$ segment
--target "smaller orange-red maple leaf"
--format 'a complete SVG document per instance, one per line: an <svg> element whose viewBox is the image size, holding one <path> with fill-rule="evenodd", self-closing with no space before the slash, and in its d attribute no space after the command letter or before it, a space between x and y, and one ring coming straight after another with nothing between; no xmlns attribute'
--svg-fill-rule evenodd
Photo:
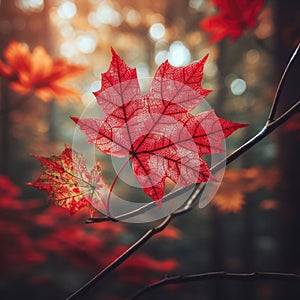
<svg viewBox="0 0 300 300"><path fill-rule="evenodd" d="M78 98L79 96L78 92L73 88L65 84L65 81L75 77L84 71L87 67L67 63L65 60L59 59L53 60L43 47L39 46L33 49L32 54L27 45L13 40L8 46L4 52L4 56L6 63L0 60L0 76L1 76L9 80L11 89L20 94L23 95L33 92L37 97L46 102L56 98L68 97L69 98Z"/></svg>
<svg viewBox="0 0 300 300"><path fill-rule="evenodd" d="M58 156L52 156L48 158L34 155L34 157L40 161L44 168L44 173L39 177L37 181L27 183L27 184L46 191L49 195L49 200L56 205L67 209L72 214L74 214L82 208L86 207L90 208L92 213L94 207L100 205L104 205L103 195L105 194L106 187L103 181L99 164L97 164L89 173L86 167L83 156L66 145L64 151Z"/></svg>
<svg viewBox="0 0 300 300"><path fill-rule="evenodd" d="M211 0L218 10L217 14L212 16L208 16L198 23L202 30L210 34L210 42L218 42L228 37L233 41L240 37L245 30L250 29L255 27L257 23L257 19L258 15L264 6L266 0Z"/></svg>

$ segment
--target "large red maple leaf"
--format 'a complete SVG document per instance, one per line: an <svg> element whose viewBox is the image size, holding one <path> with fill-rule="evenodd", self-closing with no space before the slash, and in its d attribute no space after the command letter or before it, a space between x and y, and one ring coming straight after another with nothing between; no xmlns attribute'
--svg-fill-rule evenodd
<svg viewBox="0 0 300 300"><path fill-rule="evenodd" d="M250 29L256 26L257 22L257 17L260 12L264 6L266 0L212 0L212 3L217 7L218 11L217 15L209 16L200 21L199 26L206 32L211 34L209 41L213 42L217 42L222 40L227 37L229 37L233 40L235 40L242 35L242 34L246 29Z"/></svg>
<svg viewBox="0 0 300 300"><path fill-rule="evenodd" d="M34 182L28 182L27 184L46 191L49 195L50 201L56 205L65 208L72 214L74 214L84 207L89 207L92 215L93 208L98 206L99 204L105 204L103 198L105 193L106 187L103 180L99 164L97 164L89 173L86 167L83 156L66 145L64 151L58 156L53 155L50 158L33 155L40 161L44 168L44 173Z"/></svg>
<svg viewBox="0 0 300 300"><path fill-rule="evenodd" d="M102 119L92 118L84 119L72 118L88 137L88 141L105 153L117 157L128 157L127 163L131 160L133 172L144 191L159 205L164 194L166 177L170 179L181 187L210 180L214 180L206 163L201 156L205 154L219 153L224 151L222 144L223 140L235 130L245 126L217 117L213 110L207 111L193 116L189 113L211 92L202 88L201 84L204 66L207 56L200 61L185 67L173 67L167 60L159 67L154 77L150 91L145 95L141 94L137 77L136 70L127 66L112 49L112 60L108 71L102 74L102 88L95 95L99 104L106 116Z"/></svg>

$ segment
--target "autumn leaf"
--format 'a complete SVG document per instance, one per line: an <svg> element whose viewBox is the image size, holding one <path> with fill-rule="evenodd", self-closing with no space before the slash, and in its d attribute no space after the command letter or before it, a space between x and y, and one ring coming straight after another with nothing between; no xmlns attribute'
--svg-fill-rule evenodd
<svg viewBox="0 0 300 300"><path fill-rule="evenodd" d="M217 193L212 202L212 206L213 205L221 212L225 213L232 212L236 213L240 211L243 207L245 203L245 193L252 193L261 188L268 190L273 190L278 183L278 170L274 168L266 169L255 167L251 168L234 170L236 169L227 169L220 188Z"/></svg>
<svg viewBox="0 0 300 300"><path fill-rule="evenodd" d="M0 76L1 76L9 80L9 85L12 90L22 95L28 94L32 92L42 100L47 102L56 98L68 97L71 98L79 98L78 92L73 88L65 84L65 81L75 77L84 71L87 67L67 63L66 61L61 59L53 60L42 46L35 47L31 54L28 47L28 46L13 40L8 46L4 52L6 63L0 60Z"/></svg>
<svg viewBox="0 0 300 300"><path fill-rule="evenodd" d="M131 162L134 174L144 191L148 195L159 205L164 194L165 182L167 178L182 187L197 183L214 180L206 162L202 157L205 154L219 153L224 151L222 144L223 140L237 129L246 126L217 117L213 110L194 115L189 113L211 92L202 88L201 84L204 66L207 56L200 61L185 67L174 67L167 61L160 66L155 74L150 91L146 95L142 95L140 89L135 69L129 68L112 49L112 60L108 71L102 74L102 88L95 94L98 104L106 115L103 119L92 118L84 119L72 118L88 137L88 142L96 145L101 151L114 157L127 158L127 163Z"/></svg>
<svg viewBox="0 0 300 300"><path fill-rule="evenodd" d="M15 185L11 182L9 178L3 175L0 175L0 194L2 198L2 199L9 198L14 198L20 195L20 189Z"/></svg>
<svg viewBox="0 0 300 300"><path fill-rule="evenodd" d="M218 11L216 15L206 17L198 23L202 30L210 34L209 42L218 42L228 37L233 41L240 37L245 30L250 29L255 27L257 23L257 19L258 15L264 6L266 1L264 0L212 0L213 5L214 4Z"/></svg>
<svg viewBox="0 0 300 300"><path fill-rule="evenodd" d="M104 204L103 197L106 188L102 178L100 167L98 164L89 172L88 172L82 155L66 145L64 150L60 156L52 156L49 158L33 155L40 161L44 168L44 173L39 177L37 181L27 183L27 184L46 191L49 195L49 200L56 205L67 209L72 214L77 213L82 207L89 207L92 213L93 208L100 204Z"/></svg>

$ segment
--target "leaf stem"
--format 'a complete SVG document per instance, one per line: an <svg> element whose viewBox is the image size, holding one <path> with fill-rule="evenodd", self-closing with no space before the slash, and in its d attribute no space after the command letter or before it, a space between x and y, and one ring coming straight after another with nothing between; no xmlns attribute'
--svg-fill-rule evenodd
<svg viewBox="0 0 300 300"><path fill-rule="evenodd" d="M110 202L112 191L120 175L130 160L131 160L132 156L129 156L125 162L123 164L116 174L116 175L113 180L113 181L109 190L109 193L107 199L107 203L106 207L107 213L108 218L112 218L110 216Z"/></svg>
<svg viewBox="0 0 300 300"><path fill-rule="evenodd" d="M287 273L263 272L241 273L229 273L221 271L219 272L212 272L196 274L188 275L182 275L170 277L164 279L153 283L145 287L140 290L132 297L128 300L135 300L148 292L163 286L174 284L179 284L198 281L202 281L214 279L229 280L249 281L260 280L281 280L292 282L297 282L299 285L300 279L300 275Z"/></svg>

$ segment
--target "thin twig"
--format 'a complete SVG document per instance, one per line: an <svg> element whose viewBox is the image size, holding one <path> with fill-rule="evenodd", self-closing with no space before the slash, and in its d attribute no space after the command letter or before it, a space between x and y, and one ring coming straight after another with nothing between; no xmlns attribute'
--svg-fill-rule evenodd
<svg viewBox="0 0 300 300"><path fill-rule="evenodd" d="M93 278L74 293L66 299L68 300L71 299L75 299L83 295L87 290L91 288L100 280L110 273L125 261L129 257L134 253L148 241L151 237L165 229L167 226L175 216L171 215L169 215L156 227L154 227L149 230L137 241L120 256L104 269Z"/></svg>
<svg viewBox="0 0 300 300"><path fill-rule="evenodd" d="M297 47L291 57L282 75L275 94L272 106L268 119L269 122L273 122L275 119L276 114L280 99L281 94L284 86L284 84L287 78L287 76L293 64L294 63L300 47L300 42Z"/></svg>
<svg viewBox="0 0 300 300"><path fill-rule="evenodd" d="M295 114L300 111L300 100L299 100L284 113L279 117L275 120L271 122L268 121L266 125L261 131L248 141L228 156L227 155L226 162L226 166L251 148L276 129ZM224 164L224 160L220 162L211 169L211 171L213 174L217 173Z"/></svg>
<svg viewBox="0 0 300 300"><path fill-rule="evenodd" d="M145 287L140 290L132 297L128 300L135 300L146 293L153 290L163 286L174 284L179 284L197 281L202 281L214 279L231 280L247 281L260 280L282 280L291 282L295 282L300 283L300 275L285 273L264 272L242 273L238 273L216 272L210 272L208 273L195 274L189 275L185 275L169 277L159 281L153 283Z"/></svg>
<svg viewBox="0 0 300 300"><path fill-rule="evenodd" d="M266 126L257 134L228 156L210 169L213 175L217 173L221 169L228 165L250 149L282 124L290 118L296 113L300 111L300 100L273 122L267 122ZM190 210L190 207L194 207L195 203L199 202L199 199L203 191L202 185L198 184L195 189L193 193L187 201L187 205L180 211Z"/></svg>

